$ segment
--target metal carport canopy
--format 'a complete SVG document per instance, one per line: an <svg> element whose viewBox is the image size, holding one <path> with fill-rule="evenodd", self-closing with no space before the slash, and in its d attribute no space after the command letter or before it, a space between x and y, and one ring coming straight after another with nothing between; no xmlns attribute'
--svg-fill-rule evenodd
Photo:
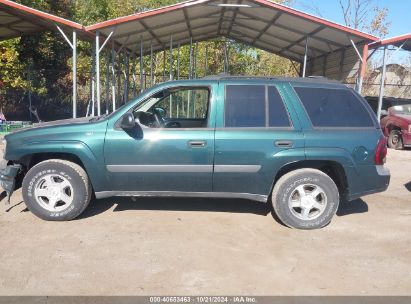
<svg viewBox="0 0 411 304"><path fill-rule="evenodd" d="M57 31L56 25L58 25L61 29L69 31L75 30L82 39L92 40L94 35L92 35L86 31L82 25L72 21L50 14L38 10L7 0L0 0L0 40L5 40L43 31Z"/></svg>
<svg viewBox="0 0 411 304"><path fill-rule="evenodd" d="M226 37L299 62L303 62L306 51L306 43L308 39L308 56L313 58L336 51L342 48L351 47L353 43L357 45L371 43L380 39L363 32L266 0L193 0L170 6L131 15L103 22L87 27L88 31L98 32L107 37L112 33L111 38L130 51L140 56L141 40L143 44L143 51L145 55L152 47L155 52L168 48L172 37L173 45L181 45L188 44L190 40L201 41L222 37Z"/></svg>
<svg viewBox="0 0 411 304"><path fill-rule="evenodd" d="M72 21L50 14L41 11L7 0L0 0L0 41L19 37L45 31L59 31L72 49L73 53L73 96L73 117L77 117L77 36L79 36L85 40L94 40L94 34L86 31L82 25ZM72 33L72 39L67 36L66 31Z"/></svg>

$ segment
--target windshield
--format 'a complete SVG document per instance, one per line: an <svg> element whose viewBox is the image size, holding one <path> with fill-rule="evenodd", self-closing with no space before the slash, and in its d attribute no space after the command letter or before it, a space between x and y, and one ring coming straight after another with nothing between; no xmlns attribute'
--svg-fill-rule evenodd
<svg viewBox="0 0 411 304"><path fill-rule="evenodd" d="M395 114L400 114L411 115L411 104L407 105L403 105L395 106L391 108L391 112Z"/></svg>

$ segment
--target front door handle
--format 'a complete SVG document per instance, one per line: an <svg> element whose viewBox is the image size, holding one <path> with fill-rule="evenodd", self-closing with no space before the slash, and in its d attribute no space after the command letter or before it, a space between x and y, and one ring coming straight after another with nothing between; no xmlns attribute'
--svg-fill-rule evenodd
<svg viewBox="0 0 411 304"><path fill-rule="evenodd" d="M206 141L198 140L192 140L194 141L189 141L188 144L190 147L195 148L202 148L206 147L207 143Z"/></svg>
<svg viewBox="0 0 411 304"><path fill-rule="evenodd" d="M280 148L289 148L293 147L293 144L295 144L291 141L276 141L275 143L275 147L276 146Z"/></svg>

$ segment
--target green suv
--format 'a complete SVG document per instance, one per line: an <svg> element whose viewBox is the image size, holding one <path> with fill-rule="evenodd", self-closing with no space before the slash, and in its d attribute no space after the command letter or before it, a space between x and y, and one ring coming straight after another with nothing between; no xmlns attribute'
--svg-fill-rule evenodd
<svg viewBox="0 0 411 304"><path fill-rule="evenodd" d="M339 83L321 79L296 79L229 77L212 77L198 80L167 82L151 88L115 112L105 116L44 123L6 135L5 164L1 172L0 182L9 194L21 183L24 200L30 211L42 219L59 221L75 219L85 210L93 194L98 199L120 196L191 197L247 199L271 204L278 218L289 227L304 229L322 228L329 223L337 210L340 200L353 200L365 195L385 191L389 185L390 173L384 166L387 151L386 140L372 111L364 99L351 89Z"/></svg>

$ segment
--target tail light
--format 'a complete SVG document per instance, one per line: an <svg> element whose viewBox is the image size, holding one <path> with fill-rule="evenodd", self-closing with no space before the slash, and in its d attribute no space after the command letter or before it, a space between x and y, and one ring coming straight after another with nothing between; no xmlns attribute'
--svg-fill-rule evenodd
<svg viewBox="0 0 411 304"><path fill-rule="evenodd" d="M378 165L384 165L386 161L387 151L387 138L383 136L380 139L377 146L375 156L375 164Z"/></svg>

